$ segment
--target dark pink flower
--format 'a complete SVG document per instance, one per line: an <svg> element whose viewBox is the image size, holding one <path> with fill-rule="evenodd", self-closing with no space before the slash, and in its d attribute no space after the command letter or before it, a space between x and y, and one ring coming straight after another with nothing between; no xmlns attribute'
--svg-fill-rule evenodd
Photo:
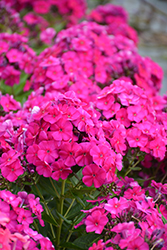
<svg viewBox="0 0 167 250"><path fill-rule="evenodd" d="M40 161L36 162L36 171L37 171L39 175L43 175L45 177L50 177L52 173L52 169L50 165L46 162L45 162Z"/></svg>
<svg viewBox="0 0 167 250"><path fill-rule="evenodd" d="M84 184L88 186L92 186L94 184L95 187L97 188L103 185L105 181L106 177L106 173L105 170L94 164L90 164L85 167L84 168L82 172L83 176L82 181L83 179Z"/></svg>
<svg viewBox="0 0 167 250"><path fill-rule="evenodd" d="M18 177L19 176L23 174L24 172L24 171L23 167L22 167L19 159L16 160L12 163L9 165L5 165L7 166L2 167L1 171L3 176L8 180L11 182L15 181Z"/></svg>
<svg viewBox="0 0 167 250"><path fill-rule="evenodd" d="M72 173L72 172L71 168L65 165L63 160L61 159L59 159L59 160L53 163L52 163L51 167L52 165L53 172L51 177L55 180L58 181L59 179L60 178L64 180L67 178L70 173Z"/></svg>
<svg viewBox="0 0 167 250"><path fill-rule="evenodd" d="M90 150L90 154L93 158L94 163L98 164L96 165L101 165L101 167L104 163L105 158L109 157L110 155L110 148L108 146L102 145L97 145L99 146L95 146Z"/></svg>
<svg viewBox="0 0 167 250"><path fill-rule="evenodd" d="M38 153L37 153L40 160L43 161L48 162L46 163L51 163L55 161L58 157L58 155L55 142L53 141L55 140L49 140L47 141L43 141L39 143L39 148Z"/></svg>
<svg viewBox="0 0 167 250"><path fill-rule="evenodd" d="M59 154L62 158L64 160L64 164L67 166L71 167L76 165L76 161L75 157L76 153L80 148L79 144L71 142L72 143L66 142L68 143L62 143L61 147L60 148Z"/></svg>
<svg viewBox="0 0 167 250"><path fill-rule="evenodd" d="M91 215L88 216L85 221L86 226L86 230L87 232L91 232L95 231L95 233L100 234L101 234L103 230L105 225L107 224L108 220L107 216L105 215L107 214L102 213L101 210L96 210L92 212Z"/></svg>
<svg viewBox="0 0 167 250"><path fill-rule="evenodd" d="M117 214L122 212L121 211L129 207L129 205L127 199L123 198L125 197L120 197L119 201L118 199L114 197L115 198L109 199L107 204L105 204L104 208L112 214L119 215Z"/></svg>

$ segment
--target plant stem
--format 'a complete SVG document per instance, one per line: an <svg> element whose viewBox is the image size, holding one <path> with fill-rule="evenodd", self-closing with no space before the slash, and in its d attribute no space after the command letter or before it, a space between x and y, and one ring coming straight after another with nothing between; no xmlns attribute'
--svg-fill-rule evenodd
<svg viewBox="0 0 167 250"><path fill-rule="evenodd" d="M43 196L38 188L36 184L35 185L36 189L40 197L43 201L47 215L49 215L53 217L52 213L50 213L50 211L47 205ZM56 237L54 231L53 227L51 223L50 224L49 222L52 233L54 239Z"/></svg>
<svg viewBox="0 0 167 250"><path fill-rule="evenodd" d="M74 201L75 203L75 197L72 201L65 214L64 216L65 218L73 205Z"/></svg>
<svg viewBox="0 0 167 250"><path fill-rule="evenodd" d="M58 198L60 199L60 196L54 185L54 184L51 178L49 176L50 181L55 192Z"/></svg>
<svg viewBox="0 0 167 250"><path fill-rule="evenodd" d="M128 170L125 174L126 177L131 171L132 170L136 167L136 164L137 166L139 162L140 164L140 160L138 160L131 168L130 166Z"/></svg>
<svg viewBox="0 0 167 250"><path fill-rule="evenodd" d="M63 208L64 202L64 198L65 184L66 180L62 180L61 191L61 195L59 199L59 203L57 209L60 214L63 215ZM58 225L56 236L57 234L57 249L60 249L59 245L60 243L61 231L63 220L60 216L59 218L59 227Z"/></svg>

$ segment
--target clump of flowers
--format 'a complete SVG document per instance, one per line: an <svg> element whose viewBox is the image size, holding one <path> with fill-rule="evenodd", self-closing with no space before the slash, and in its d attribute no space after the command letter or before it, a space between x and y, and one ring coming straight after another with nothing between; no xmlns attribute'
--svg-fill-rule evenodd
<svg viewBox="0 0 167 250"><path fill-rule="evenodd" d="M97 205L86 211L82 211L87 215L78 226L82 224L86 225L86 232L94 232L97 234L101 234L101 238L96 245L95 242L88 250L99 249L128 249L126 250L135 249L166 249L167 244L166 233L167 229L166 224L167 204L166 200L167 190L167 184L156 183L154 180L152 183L152 188L150 192L150 196L146 195L146 190L142 189L138 183L134 179L126 177L126 178L117 179L115 183L111 183L104 188L103 192L106 192L106 196L101 197L97 200L89 200L92 204L96 203ZM151 192L156 193L156 195L151 195Z"/></svg>
<svg viewBox="0 0 167 250"><path fill-rule="evenodd" d="M0 193L0 248L8 250L16 250L23 249L27 250L36 249L43 249L49 249L47 250L55 249L49 239L44 237L32 228L32 223L33 225L34 220L39 220L40 224L44 227L44 223L41 217L41 212L42 214L43 209L39 201L39 198L35 198L35 194L28 194L24 191L20 192L16 195L9 191L3 190Z"/></svg>
<svg viewBox="0 0 167 250"><path fill-rule="evenodd" d="M93 21L100 24L105 25L107 26L107 30L108 34L125 36L126 37L134 41L135 44L139 43L138 42L138 38L137 33L132 27L128 25L128 14L123 7L119 6L113 5L109 3L109 4L104 5L100 5L95 8L96 9L91 10L91 11L88 17L88 20Z"/></svg>
<svg viewBox="0 0 167 250"><path fill-rule="evenodd" d="M147 91L148 95L156 95L160 88L163 74L161 68L149 58L143 58L137 53L137 49L132 40L119 35L113 36L108 35L104 26L89 22L84 22L61 32L56 36L55 45L50 48L45 49L38 57L38 61L35 67L34 72L30 80L31 85L35 90L40 86L44 86L47 91L57 90L63 93L68 90L73 90L77 93L79 98L83 99L85 95L89 96L93 93L98 91L99 87L103 88L104 86L112 84L113 80L123 77L128 77L133 84L136 84Z"/></svg>
<svg viewBox="0 0 167 250"><path fill-rule="evenodd" d="M16 33L12 34L5 33L1 33L0 36L0 59L1 63L0 68L1 76L0 74L0 79L4 80L5 84L11 86L15 84L19 84L20 80L21 71L23 71L27 74L31 74L33 71L34 64L36 59L36 53L27 45L27 41L29 41L25 37Z"/></svg>
<svg viewBox="0 0 167 250"><path fill-rule="evenodd" d="M67 20L71 26L79 22L77 21L83 17L84 17L86 9L86 1L84 0L64 0L60 1L56 0L57 1L48 0L50 1L38 0L33 1L29 0L24 0L26 1L18 0L12 1L6 0L7 3L15 10L19 12L19 11L24 10L34 10L32 11L39 15L50 14L56 19L57 13L61 14L65 20ZM58 9L58 13L57 12Z"/></svg>
<svg viewBox="0 0 167 250"><path fill-rule="evenodd" d="M6 32L10 30L12 33L17 32L19 33L20 32L24 29L23 28L24 25L20 18L19 14L15 9L11 8L10 4L5 2L5 0L2 0L0 3L0 24L1 22L0 32Z"/></svg>

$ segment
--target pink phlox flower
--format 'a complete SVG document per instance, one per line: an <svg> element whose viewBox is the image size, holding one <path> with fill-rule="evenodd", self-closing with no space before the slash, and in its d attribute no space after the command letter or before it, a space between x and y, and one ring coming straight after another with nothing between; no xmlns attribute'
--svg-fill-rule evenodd
<svg viewBox="0 0 167 250"><path fill-rule="evenodd" d="M38 234L38 232L33 230L33 229L26 227L24 230L25 234L30 235L28 236L32 238L36 241L37 241L42 238L44 237L40 234Z"/></svg>
<svg viewBox="0 0 167 250"><path fill-rule="evenodd" d="M36 164L36 170L39 175L43 175L45 177L50 177L52 173L52 169L50 165L45 161L37 161Z"/></svg>
<svg viewBox="0 0 167 250"><path fill-rule="evenodd" d="M140 186L135 186L135 187L127 189L124 193L124 197L127 199L133 199L134 201L138 201L143 200L145 192Z"/></svg>
<svg viewBox="0 0 167 250"><path fill-rule="evenodd" d="M17 212L18 215L17 220L18 222L22 224L26 227L30 226L28 225L32 223L33 223L33 219L32 214L29 210L26 210L22 208L17 208L16 212Z"/></svg>
<svg viewBox="0 0 167 250"><path fill-rule="evenodd" d="M97 243L98 244L94 243L93 244L91 247L90 246L88 250L103 250L105 246L105 244L101 238ZM108 248L107 247L107 249L108 249ZM112 249L111 248L111 250L112 250Z"/></svg>
<svg viewBox="0 0 167 250"><path fill-rule="evenodd" d="M94 146L90 151L90 154L93 158L94 164L95 162L98 166L99 165L103 166L104 164L104 162L105 158L110 156L111 154L110 149L109 147L105 145L99 144L98 146Z"/></svg>
<svg viewBox="0 0 167 250"><path fill-rule="evenodd" d="M114 134L115 130L117 134L118 133L124 138L125 138L127 133L124 125L122 124L120 123L122 122L117 121L112 119L111 121L110 119L110 123L111 129L112 129Z"/></svg>
<svg viewBox="0 0 167 250"><path fill-rule="evenodd" d="M34 163L32 164L36 165L36 162L39 161L38 153L39 147L38 145L34 144L33 145L28 147L26 154L26 158L29 163Z"/></svg>
<svg viewBox="0 0 167 250"><path fill-rule="evenodd" d="M93 185L93 183L96 188L97 188L103 185L105 181L106 177L106 171L102 168L101 168L98 166L94 164L90 164L90 165L85 166L82 172L83 176L82 181L83 179L84 184L89 187Z"/></svg>
<svg viewBox="0 0 167 250"><path fill-rule="evenodd" d="M80 149L80 145L79 144L74 142L75 143L71 142L72 143L67 142L66 143L62 143L61 147L60 148L59 154L62 159L64 160L64 164L69 167L75 166L76 164L76 152Z"/></svg>
<svg viewBox="0 0 167 250"><path fill-rule="evenodd" d="M44 121L49 122L47 123L53 124L57 122L62 116L59 111L57 107L53 106L50 106L48 110L48 113L43 117Z"/></svg>
<svg viewBox="0 0 167 250"><path fill-rule="evenodd" d="M146 220L147 218L147 222L151 230L152 231L153 231L158 228L160 229L164 228L164 225L161 218L161 214L157 213L159 212L155 210L156 211L151 211L153 212L149 215L147 215Z"/></svg>
<svg viewBox="0 0 167 250"><path fill-rule="evenodd" d="M121 233L123 238L127 238L128 237L132 235L130 234L133 234L136 229L134 225L134 222L130 221L132 222L129 222L119 223L111 229L111 232Z"/></svg>
<svg viewBox="0 0 167 250"><path fill-rule="evenodd" d="M98 98L96 102L97 107L102 110L105 110L106 111L110 109L114 103L115 99L113 95L109 94L110 95L107 95L102 98Z"/></svg>
<svg viewBox="0 0 167 250"><path fill-rule="evenodd" d="M119 111L121 106L120 104L116 102L117 103L115 103L111 106L109 110L107 110L103 111L103 115L108 119L112 118L116 113L116 116ZM124 123L123 123L124 125L126 124Z"/></svg>
<svg viewBox="0 0 167 250"><path fill-rule="evenodd" d="M52 88L56 90L60 90L66 87L68 87L69 77L66 75L65 75L60 78L62 79L57 79L56 81L52 82L51 87L52 85Z"/></svg>
<svg viewBox="0 0 167 250"><path fill-rule="evenodd" d="M164 184L155 182L153 179L151 182L151 186L158 190L159 192L163 194L167 194L167 183Z"/></svg>
<svg viewBox="0 0 167 250"><path fill-rule="evenodd" d="M0 198L2 199L9 204L15 209L16 208L20 205L22 200L20 199L22 198L18 197L10 192L11 191L1 190L0 193Z"/></svg>
<svg viewBox="0 0 167 250"><path fill-rule="evenodd" d="M38 198L35 199L31 198L30 197L29 202L30 208L32 209L32 213L34 213L37 217L42 227L43 225L44 227L44 222L41 218L42 216L43 208L41 204L39 202Z"/></svg>
<svg viewBox="0 0 167 250"><path fill-rule="evenodd" d="M108 220L107 216L99 210L96 210L92 212L91 215L88 216L85 221L86 226L86 230L87 232L91 232L95 231L95 233L100 234L101 234L103 230L105 225L107 224Z"/></svg>
<svg viewBox="0 0 167 250"><path fill-rule="evenodd" d="M55 161L58 157L58 153L56 148L56 144L55 144L54 140L49 140L47 141L43 141L39 143L39 149L37 154L40 160L43 161L48 162L46 163L51 163Z"/></svg>
<svg viewBox="0 0 167 250"><path fill-rule="evenodd" d="M104 67L102 62L101 61L99 65L98 63L98 65L95 69L95 81L99 82L103 84L104 84L107 78L107 74L105 68L106 67Z"/></svg>
<svg viewBox="0 0 167 250"><path fill-rule="evenodd" d="M156 131L156 129L155 125L148 121L144 121L144 122L137 124L135 124L135 128L136 127L140 130L141 130L143 134L154 136Z"/></svg>
<svg viewBox="0 0 167 250"><path fill-rule="evenodd" d="M130 126L130 122L127 116L128 116L127 111L127 109L125 108L121 108L116 114L116 119L126 127L129 127Z"/></svg>
<svg viewBox="0 0 167 250"><path fill-rule="evenodd" d="M6 56L11 64L12 63L18 62L19 63L22 59L23 53L19 51L17 50L19 49L12 49L6 53Z"/></svg>
<svg viewBox="0 0 167 250"><path fill-rule="evenodd" d="M38 124L34 122L31 122L28 127L25 135L26 135L25 141L28 146L32 145L36 140L37 138L37 134L38 136L39 130L40 128Z"/></svg>
<svg viewBox="0 0 167 250"><path fill-rule="evenodd" d="M103 168L105 169L106 173L106 183L110 183L114 181L115 179L115 174L116 166L113 160L112 156L108 157L105 159Z"/></svg>
<svg viewBox="0 0 167 250"><path fill-rule="evenodd" d="M18 160L18 157L22 154L19 152L14 151L16 150L11 149L10 150L2 154L1 158L0 159L0 164L1 164L0 168L4 167L5 166L11 165L13 163L17 160Z"/></svg>
<svg viewBox="0 0 167 250"><path fill-rule="evenodd" d="M56 34L56 32L54 28L48 27L50 28L48 28L44 30L40 33L40 37L41 41L49 45L53 44L52 43L52 40Z"/></svg>
<svg viewBox="0 0 167 250"><path fill-rule="evenodd" d="M76 153L76 162L78 165L84 167L82 166L88 165L92 163L93 163L93 159L91 155L90 154L90 150L92 146L92 143L86 142L81 143L79 144L80 146L79 150Z"/></svg>
<svg viewBox="0 0 167 250"><path fill-rule="evenodd" d="M78 64L79 62L78 54L76 52L72 51L68 51L64 53L63 52L62 59L63 64L64 62L65 69L66 71L66 64L70 65L70 66L74 64Z"/></svg>
<svg viewBox="0 0 167 250"><path fill-rule="evenodd" d="M59 179L60 178L64 180L67 179L68 176L71 172L72 174L72 172L71 168L65 165L63 160L61 159L59 159L59 160L53 163L52 163L51 167L52 165L53 172L51 177L55 180L58 181Z"/></svg>
<svg viewBox="0 0 167 250"><path fill-rule="evenodd" d="M58 65L60 64L60 59L52 56L51 54L50 56L43 60L39 65L39 66L44 67L48 67Z"/></svg>
<svg viewBox="0 0 167 250"><path fill-rule="evenodd" d="M85 77L89 77L93 75L93 67L92 62L86 61L81 61L79 65L79 69L78 69L80 73L81 74Z"/></svg>
<svg viewBox="0 0 167 250"><path fill-rule="evenodd" d="M139 101L139 96L136 96L138 95L131 93L133 94L129 94L125 92L123 94L122 92L119 96L121 103L123 106L129 106L130 104L137 105Z"/></svg>
<svg viewBox="0 0 167 250"><path fill-rule="evenodd" d="M94 126L94 124L91 118L91 115L86 111L82 108L78 108L78 110L80 114L80 116L74 121L73 122L74 125L77 126L78 130L82 131L83 132L85 131L85 127L86 125L93 126Z"/></svg>
<svg viewBox="0 0 167 250"><path fill-rule="evenodd" d="M47 238L43 237L43 238L39 240L41 246L41 250L47 250L45 249L50 250L54 250L55 249L54 246L53 246L51 241Z"/></svg>
<svg viewBox="0 0 167 250"><path fill-rule="evenodd" d="M9 216L10 214L9 219L10 219L8 223L7 222L6 227L11 231L9 232L14 232L15 231L18 224L17 219L18 215L17 214L14 210L11 210Z"/></svg>
<svg viewBox="0 0 167 250"><path fill-rule="evenodd" d="M3 176L4 177L11 182L15 181L18 177L19 176L23 174L24 172L24 170L19 159L17 159L17 160L10 164L11 165L6 165L1 168L1 172Z"/></svg>
<svg viewBox="0 0 167 250"><path fill-rule="evenodd" d="M40 123L40 127L38 133L37 139L36 142L38 142L38 143L44 140L48 140L49 138L48 134L49 136L49 134L48 130L50 126L50 125L49 123L44 121L43 119Z"/></svg>
<svg viewBox="0 0 167 250"><path fill-rule="evenodd" d="M138 123L143 119L144 115L145 115L143 111L139 105L134 105L136 106L129 106L127 109L128 118L130 121L134 121Z"/></svg>
<svg viewBox="0 0 167 250"><path fill-rule="evenodd" d="M145 147L148 142L148 136L146 136L146 135L142 133L142 131L136 128L131 128L133 129L128 129L127 134L127 140L131 148L132 147Z"/></svg>
<svg viewBox="0 0 167 250"><path fill-rule="evenodd" d="M4 41L0 41L0 54L7 52L9 47L9 44Z"/></svg>
<svg viewBox="0 0 167 250"><path fill-rule="evenodd" d="M92 43L90 39L88 39L84 36L81 35L77 38L73 38L71 45L74 50L81 51L86 51L90 49L91 49L91 45Z"/></svg>
<svg viewBox="0 0 167 250"><path fill-rule="evenodd" d="M73 106L69 106L66 104L64 105L60 108L60 111L66 119L72 121L77 119L80 115L79 111L74 107Z"/></svg>
<svg viewBox="0 0 167 250"><path fill-rule="evenodd" d="M31 56L26 53L24 55L23 53L22 59L19 63L19 66L21 70L24 70L26 74L31 74L33 73L35 61L33 64L33 60L35 56ZM28 87L28 84L27 85ZM25 87L24 88L25 90Z"/></svg>
<svg viewBox="0 0 167 250"><path fill-rule="evenodd" d="M5 229L1 228L0 229L0 245L2 249L7 250L11 250L10 240L11 236L11 234L8 228Z"/></svg>
<svg viewBox="0 0 167 250"><path fill-rule="evenodd" d="M31 4L33 4L33 8L34 12L35 12L39 14L45 14L49 12L51 4L50 2L46 2L43 0L39 0L37 3L36 1Z"/></svg>
<svg viewBox="0 0 167 250"><path fill-rule="evenodd" d="M59 80L63 75L63 71L61 66L59 65L53 65L55 66L51 66L47 68L46 75L47 77L54 81Z"/></svg>
<svg viewBox="0 0 167 250"><path fill-rule="evenodd" d="M130 250L137 250L135 249L140 250L148 250L150 249L148 244L146 243L142 237L139 236L134 239L130 241L128 240L126 240L127 244L126 246L128 247L125 249ZM125 245L125 244L123 245L120 243L121 248L123 249Z"/></svg>
<svg viewBox="0 0 167 250"><path fill-rule="evenodd" d="M123 161L122 163L123 157L119 152L117 155L116 153L115 163L118 170L121 171L123 167Z"/></svg>
<svg viewBox="0 0 167 250"><path fill-rule="evenodd" d="M163 138L161 137L159 137L149 142L149 148L152 149L153 153L152 153L154 157L160 158L162 160L165 156L166 149L166 145Z"/></svg>
<svg viewBox="0 0 167 250"><path fill-rule="evenodd" d="M9 112L11 110L19 110L21 108L21 104L14 99L12 95L5 94L7 95L4 96L3 94L0 98L0 105L3 107L4 111Z"/></svg>
<svg viewBox="0 0 167 250"><path fill-rule="evenodd" d="M46 69L41 67L36 67L38 68L35 68L34 72L32 73L34 73L31 79L31 80L35 80L37 82L41 83L45 81L46 77Z"/></svg>
<svg viewBox="0 0 167 250"><path fill-rule="evenodd" d="M9 217L7 217L6 213L4 213L0 211L0 225L5 226L7 222L8 223L10 221Z"/></svg>
<svg viewBox="0 0 167 250"><path fill-rule="evenodd" d="M52 137L55 139L53 140L60 141L67 141L71 138L73 137L73 126L71 122L67 120L62 118L63 119L60 119L54 124L50 127L50 129L52 132Z"/></svg>
<svg viewBox="0 0 167 250"><path fill-rule="evenodd" d="M149 203L145 200L141 200L143 201L138 202L140 201L135 201L136 206L138 210L142 211L143 213L148 214L152 213L152 209L151 211Z"/></svg>
<svg viewBox="0 0 167 250"><path fill-rule="evenodd" d="M127 147L125 143L125 140L122 136L118 131L115 131L113 136L110 140L110 142L112 146L115 150L117 153L122 153L120 154L125 155L125 151Z"/></svg>
<svg viewBox="0 0 167 250"><path fill-rule="evenodd" d="M114 197L115 198L113 198L109 200L108 200L107 204L105 204L104 208L112 214L119 216L117 215L123 211L121 210L123 210L129 207L128 200L123 197L120 197L119 201L118 199Z"/></svg>

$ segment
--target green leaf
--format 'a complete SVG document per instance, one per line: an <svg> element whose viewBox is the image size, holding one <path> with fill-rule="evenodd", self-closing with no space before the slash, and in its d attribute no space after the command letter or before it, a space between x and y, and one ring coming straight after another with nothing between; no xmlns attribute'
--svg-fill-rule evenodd
<svg viewBox="0 0 167 250"><path fill-rule="evenodd" d="M100 236L102 235L92 234L85 234L75 240L73 243L73 244L77 245L77 246L82 248L86 250L95 242L102 237Z"/></svg>
<svg viewBox="0 0 167 250"><path fill-rule="evenodd" d="M166 219L162 214L157 204L156 206L157 208L159 213L162 215L162 220L164 224L167 224L167 220Z"/></svg>
<svg viewBox="0 0 167 250"><path fill-rule="evenodd" d="M43 211L42 218L44 221L49 223L57 227L58 226L59 226L56 220L44 212Z"/></svg>
<svg viewBox="0 0 167 250"><path fill-rule="evenodd" d="M66 223L71 225L72 223L72 221L67 219L61 214L57 211L56 211L59 217L61 217Z"/></svg>
<svg viewBox="0 0 167 250"><path fill-rule="evenodd" d="M73 208L72 206L72 208L68 214L67 217L68 218L72 219L79 215L81 212L79 211L83 208L82 207L81 205L77 203Z"/></svg>
<svg viewBox="0 0 167 250"><path fill-rule="evenodd" d="M61 247L66 247L67 248L81 250L85 250L85 249L78 246L72 243L68 242L61 244Z"/></svg>
<svg viewBox="0 0 167 250"><path fill-rule="evenodd" d="M136 167L131 169L134 171L138 171L142 169L141 167Z"/></svg>
<svg viewBox="0 0 167 250"><path fill-rule="evenodd" d="M24 73L25 72L22 72L20 77L20 81L19 84L14 84L13 88L14 94L14 96L16 96L20 94L22 91L24 94L23 90L24 86L29 75Z"/></svg>

